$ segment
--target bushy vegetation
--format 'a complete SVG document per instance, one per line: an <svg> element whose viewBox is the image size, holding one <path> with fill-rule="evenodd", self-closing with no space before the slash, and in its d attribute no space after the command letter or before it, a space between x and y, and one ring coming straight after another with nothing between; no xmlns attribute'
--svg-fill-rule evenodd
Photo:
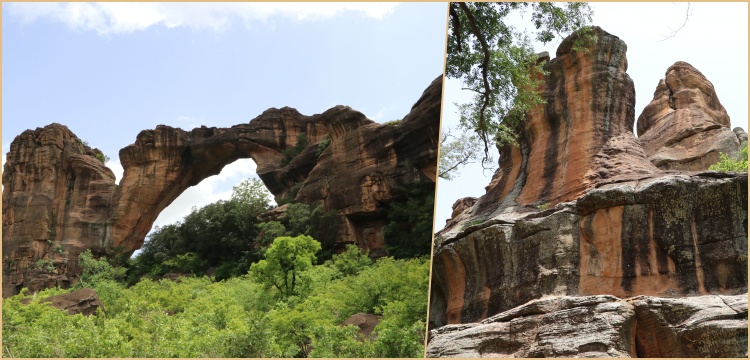
<svg viewBox="0 0 750 360"><path fill-rule="evenodd" d="M283 217L262 223L257 217L271 208L270 195L259 180L248 180L234 188L231 199L214 203L192 211L183 221L159 228L151 234L138 256L132 259L116 249L98 259L90 250L79 255L78 263L82 270L80 278L69 290L51 289L35 294L22 293L3 301L3 355L10 357L419 357L423 356L429 267L428 257L406 258L430 252L408 250L416 246L413 242L399 243L423 230L420 239L431 234L432 190L415 186L401 202L393 205L393 233L410 230L392 246L400 259L386 257L374 261L352 244L341 254L333 255L339 215L320 206L289 203ZM88 317L69 314L39 301L43 298L85 287L94 289L99 295L106 311ZM354 326L341 327L344 321L357 312L383 316L370 338L361 337ZM430 218L430 227L426 227L420 213ZM32 297L30 304L24 306L20 299ZM169 272L182 276L173 281Z"/></svg>
<svg viewBox="0 0 750 360"><path fill-rule="evenodd" d="M259 179L247 179L233 189L233 194L230 200L216 202L194 210L181 222L155 229L142 248L142 252L132 261L128 274L129 284L134 284L142 277L158 278L167 273L193 274L199 276L206 275L213 269L218 280L246 274L251 264L259 260L262 245L257 241L260 232L258 216L271 208L269 194Z"/></svg>
<svg viewBox="0 0 750 360"><path fill-rule="evenodd" d="M748 172L748 146L746 143L745 146L741 149L739 153L734 156L729 156L723 153L720 154L720 161L710 166L709 170L723 171Z"/></svg>
<svg viewBox="0 0 750 360"><path fill-rule="evenodd" d="M73 316L38 301L48 296L64 293L69 290L51 289L35 294L30 304L24 306L20 300L30 295L24 292L3 301L3 355L9 357L422 357L423 351L429 265L426 259L395 260L389 257L373 262L354 246L320 265L312 265L298 273L298 282L293 294L259 283L250 276L237 277L218 282L206 276L182 278L178 281L143 279L130 288L117 281L117 270L107 274L107 261L91 259L88 264L95 274L85 282L100 295L106 312L86 317L79 315ZM383 315L372 340L358 339L356 326L340 327L345 319L358 312Z"/></svg>

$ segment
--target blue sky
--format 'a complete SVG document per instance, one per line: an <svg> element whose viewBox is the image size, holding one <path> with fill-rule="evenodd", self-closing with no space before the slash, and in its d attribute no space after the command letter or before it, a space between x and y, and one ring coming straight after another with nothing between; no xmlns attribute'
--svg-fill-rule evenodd
<svg viewBox="0 0 750 360"><path fill-rule="evenodd" d="M593 24L601 27L606 31L621 38L627 44L628 72L634 82L636 93L636 119L653 97L654 90L669 66L680 60L690 63L705 75L714 85L719 99L731 118L732 128L741 127L747 130L748 118L748 7L747 3L691 3L690 15L686 24L687 3L590 3L594 11ZM451 206L457 199L468 196L478 197L485 193L484 188L491 180L492 171L483 171L479 164L472 164L463 169L460 176L451 181L439 180L436 204L435 229L439 230L443 228L452 211ZM458 122L457 108L453 104L471 101L471 94L461 90L460 81L448 79L444 86L442 130L455 127ZM554 57L559 41L545 45L537 44L537 51L547 51ZM532 23L528 20L514 19L513 23L520 29L526 28ZM673 38L663 39L684 25ZM498 152L493 149L495 160Z"/></svg>
<svg viewBox="0 0 750 360"><path fill-rule="evenodd" d="M290 106L309 116L337 105L348 105L381 122L402 118L434 78L442 73L447 3L333 3L323 4L233 3L115 4L2 3L2 133L3 155L14 137L23 131L56 122L64 124L82 139L111 157L109 165L121 177L118 150L133 142L139 131L163 124L189 129L201 125L224 127L247 122L268 108ZM230 196L232 186L255 174L252 160L237 161L222 172L185 192L155 222L159 226L183 219L192 206L200 206Z"/></svg>

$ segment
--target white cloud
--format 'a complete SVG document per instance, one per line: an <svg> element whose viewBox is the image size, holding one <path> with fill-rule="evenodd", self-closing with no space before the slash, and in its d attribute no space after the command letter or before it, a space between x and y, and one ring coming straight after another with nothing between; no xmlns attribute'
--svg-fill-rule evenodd
<svg viewBox="0 0 750 360"><path fill-rule="evenodd" d="M193 117L191 116L181 115L177 117L178 127L188 131L201 126L203 124L206 122L201 118Z"/></svg>
<svg viewBox="0 0 750 360"><path fill-rule="evenodd" d="M219 32L224 30L236 19L242 20L248 28L254 21L264 23L273 17L279 16L293 18L299 20L313 20L329 18L345 11L358 12L369 18L380 19L393 12L398 3L9 3L4 5L9 15L26 24L40 20L44 20L62 23L73 29L94 31L101 35L116 34L144 30L152 26L163 26L167 28L186 27L196 30L208 29Z"/></svg>
<svg viewBox="0 0 750 360"><path fill-rule="evenodd" d="M371 117L369 117L373 120L380 122L383 120L385 115L389 112L389 108L387 107L383 108L381 108L376 114Z"/></svg>

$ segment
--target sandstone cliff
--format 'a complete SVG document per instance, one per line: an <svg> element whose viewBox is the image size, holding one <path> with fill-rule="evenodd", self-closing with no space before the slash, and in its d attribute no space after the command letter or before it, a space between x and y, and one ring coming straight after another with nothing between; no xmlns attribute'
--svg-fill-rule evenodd
<svg viewBox="0 0 750 360"><path fill-rule="evenodd" d="M66 126L55 124L24 132L12 142L3 173L3 296L7 297L26 287L33 291L52 286L68 286L80 271L76 264L78 255L88 249L100 255L116 249L127 254L139 248L160 212L189 187L212 175L218 174L224 166L240 158L252 158L257 165L257 174L277 199L293 197L299 202L323 204L327 210L335 210L340 218L337 240L342 243L355 243L377 255L384 254L382 228L386 221L385 205L403 195L407 185L417 182L435 182L442 75L432 82L402 121L394 125L378 124L368 119L361 113L346 106L337 106L320 114L305 116L291 108L269 109L248 123L227 128L201 127L188 131L163 125L139 132L134 143L122 149L119 155L125 173L118 186L114 182L114 175L96 156L99 150L87 148ZM285 162L285 150L296 147L303 138L308 143L292 158ZM318 156L319 145L329 135L331 144Z"/></svg>
<svg viewBox="0 0 750 360"><path fill-rule="evenodd" d="M695 172L663 170L632 132L635 124L633 81L627 76L626 43L596 27L597 42L585 53L570 50L575 34L561 42L556 58L543 65L548 72L541 90L547 105L529 113L519 132L519 147L501 146L499 168L482 197L449 221L445 229L436 235L429 317L432 330L428 356L663 356L674 353L686 356L745 356L748 339L741 329L747 326L747 174L704 171L712 161L704 160ZM730 300L741 305L720 310L694 303L695 310L662 321L649 317L653 329L635 320L646 317L645 305L630 298L649 295L649 302L684 308L681 302L693 304L696 295L737 295ZM715 99L704 97L683 101L688 106L720 118L718 100L705 86L697 92L712 94ZM654 333L672 336L672 344L653 344ZM686 94L707 83L683 81ZM690 315L700 310L707 320L699 326ZM716 127L706 126L694 134L702 137ZM693 155L702 159L711 157L705 153Z"/></svg>

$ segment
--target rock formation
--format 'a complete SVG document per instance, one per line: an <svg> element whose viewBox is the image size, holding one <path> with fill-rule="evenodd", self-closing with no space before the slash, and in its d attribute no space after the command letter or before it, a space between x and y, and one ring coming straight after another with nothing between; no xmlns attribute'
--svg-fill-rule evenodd
<svg viewBox="0 0 750 360"><path fill-rule="evenodd" d="M407 186L417 182L435 182L442 76L439 76L426 90L401 122L395 125L377 124L361 113L346 106L337 106L320 114L305 116L290 108L270 109L248 123L226 128L202 127L187 131L162 125L139 133L134 143L122 149L119 155L125 173L118 186L114 182L114 175L96 156L99 150L87 148L66 126L55 124L24 132L12 142L3 173L3 296L7 297L26 287L33 291L52 286L67 286L80 270L77 266L77 256L88 248L100 255L115 250L130 253L139 248L159 213L189 187L212 175L218 174L224 166L240 158L252 158L257 165L257 173L267 187L278 199L294 197L296 201L312 204L321 202L327 210L335 210L340 217L338 239L341 243L355 243L377 255L384 253L382 231L387 219L385 207L389 202L402 196ZM284 151L306 140L308 144L286 164ZM331 144L318 156L319 145L329 135Z"/></svg>
<svg viewBox="0 0 750 360"><path fill-rule="evenodd" d="M70 293L66 293L49 297L41 300L42 303L48 303L49 305L59 309L67 311L70 315L81 314L88 316L96 314L97 310L100 309L104 312L104 307L95 291L87 288L84 288ZM22 303L27 304L32 300L29 297L21 300Z"/></svg>
<svg viewBox="0 0 750 360"><path fill-rule="evenodd" d="M364 313L356 313L351 316L344 321L341 326L353 325L359 328L358 333L357 339L361 341L367 340L374 341L374 336L372 333L377 325L379 324L382 317L376 315Z"/></svg>
<svg viewBox="0 0 750 360"><path fill-rule="evenodd" d="M536 300L473 324L447 325L431 332L432 337L427 352L427 357L600 357L739 357L747 352L747 295L726 296L716 295L671 299L641 296L626 300L607 295L573 297L565 296Z"/></svg>
<svg viewBox="0 0 750 360"><path fill-rule="evenodd" d="M453 218L435 238L429 320L432 329L427 356L657 356L670 353L704 354L743 356L747 350L747 334L738 330L738 323L747 327L747 312L740 309L747 304L747 173L660 170L652 163L634 133L634 84L627 74L626 43L596 27L597 41L585 53L570 50L576 34L562 41L555 58L543 65L548 74L540 90L546 99L546 106L529 113L519 130L518 147L500 146L500 165L485 193L475 204ZM722 350L693 350L697 337L682 336L686 328L698 328L690 320L690 310L664 321L651 320L658 330L645 330L635 325L648 306L629 298L646 295L651 303L680 307L678 299L698 309L701 303L690 297L710 294L732 295L737 313L708 309L702 317L723 319L722 311L732 316L732 325L717 320L695 332L704 342L731 333ZM649 331L675 335L670 349L657 349L647 344Z"/></svg>
<svg viewBox="0 0 750 360"><path fill-rule="evenodd" d="M690 170L704 170L720 160L720 153L730 154L738 151L742 134L735 134L730 128L730 118L719 100L712 83L699 71L686 62L679 61L668 68L664 79L660 80L654 93L654 98L644 109L637 122L638 135L644 150L650 161L661 169Z"/></svg>

